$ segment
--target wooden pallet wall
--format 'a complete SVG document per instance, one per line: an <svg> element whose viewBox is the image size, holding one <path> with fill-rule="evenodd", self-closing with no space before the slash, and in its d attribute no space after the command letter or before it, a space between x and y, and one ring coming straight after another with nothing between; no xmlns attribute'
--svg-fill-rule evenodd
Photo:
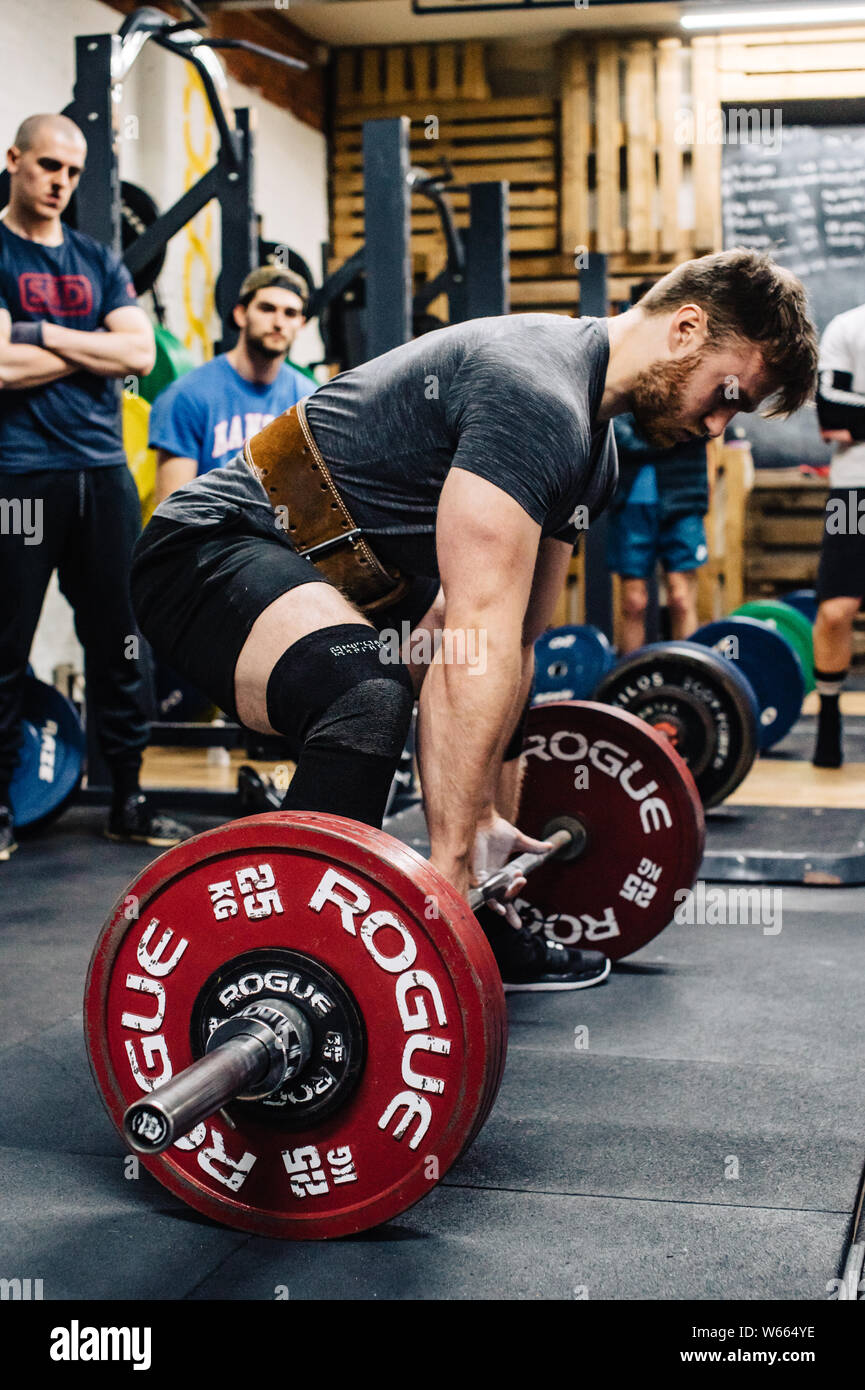
<svg viewBox="0 0 865 1390"><path fill-rule="evenodd" d="M491 96L485 69L483 44L478 42L425 45L353 48L342 49L336 56L335 81L335 102L337 110L384 105L391 107L406 102L486 101Z"/></svg>
<svg viewBox="0 0 865 1390"><path fill-rule="evenodd" d="M663 273L684 258L720 246L720 155L717 146L682 144L680 128L684 94L693 79L707 95L716 89L714 40L697 38L686 48L679 39L586 42L567 40L562 49L560 97L489 97L481 43L344 50L336 57L331 171L333 261L337 265L363 243L362 127L364 120L401 113L411 119L411 158L426 167L447 158L458 181L506 179L510 186L511 309L577 313L579 301L578 272L585 250L608 252L612 299L627 299L631 283ZM434 211L419 197L412 203L412 247L416 269L432 277L444 266L445 249ZM696 226L689 232L679 229L680 191L688 165L698 186ZM459 226L467 222L467 194L452 194ZM445 313L444 301L436 301L431 311Z"/></svg>
<svg viewBox="0 0 865 1390"><path fill-rule="evenodd" d="M411 159L427 167L449 159L457 181L509 180L512 309L577 312L579 256L586 250L607 253L611 300L626 300L634 282L661 275L684 259L721 249L722 103L754 105L817 96L830 104L833 97L865 96L865 25L838 29L665 38L567 39L561 44L559 98L491 96L481 42L346 49L335 57L331 174L334 265L356 250L363 240L362 125L366 119L398 114L411 118ZM445 252L435 213L422 198L413 199L412 242L416 270L432 276L444 265ZM467 221L467 194L453 194L459 226Z"/></svg>
<svg viewBox="0 0 865 1390"><path fill-rule="evenodd" d="M687 118L689 89L697 91L706 110L720 112L714 38L694 38L687 47L677 37L657 40L569 40L563 47L561 110L563 148L560 249L565 253L580 245L615 258L610 270L630 278L661 272L684 258L719 249L721 241L720 198L720 146L698 138L701 128ZM693 183L694 225L681 226L682 192L687 179Z"/></svg>
<svg viewBox="0 0 865 1390"><path fill-rule="evenodd" d="M577 287L574 257L559 252L559 170L560 144L557 102L548 97L490 97L481 43L464 43L342 51L336 58L331 169L333 263L339 264L363 243L362 122L396 114L410 118L411 162L437 172L447 160L458 183L504 180L509 182L509 246L511 258L511 306L514 311L540 308L572 314L577 310ZM412 249L415 271L432 279L445 264L446 254L437 213L426 199L412 198ZM468 193L450 194L458 226L468 225ZM447 318L446 301L434 300L429 311Z"/></svg>
<svg viewBox="0 0 865 1390"><path fill-rule="evenodd" d="M567 253L580 244L607 254L613 299L637 279L661 274L681 260L722 248L720 168L723 150L723 106L742 104L749 110L760 104L817 98L826 103L825 114L830 120L832 99L865 96L865 25L840 29L693 36L688 43L677 38L585 41L571 38L563 44L561 99L562 162L560 251ZM684 202L693 204L693 213L682 226Z"/></svg>
<svg viewBox="0 0 865 1390"><path fill-rule="evenodd" d="M757 469L747 512L746 538L746 588L748 597L765 597L799 587L813 587L816 579L829 485L821 479L805 475L794 469Z"/></svg>
<svg viewBox="0 0 865 1390"><path fill-rule="evenodd" d="M865 96L865 27L859 26L817 29L728 34L715 39L720 101L751 105L787 100L830 100L834 98L857 98Z"/></svg>
<svg viewBox="0 0 865 1390"><path fill-rule="evenodd" d="M704 522L709 559L698 571L697 607L700 624L723 617L742 603L745 597L745 541L746 511L754 477L753 459L748 441L725 442L715 438L706 446L710 483L710 506Z"/></svg>

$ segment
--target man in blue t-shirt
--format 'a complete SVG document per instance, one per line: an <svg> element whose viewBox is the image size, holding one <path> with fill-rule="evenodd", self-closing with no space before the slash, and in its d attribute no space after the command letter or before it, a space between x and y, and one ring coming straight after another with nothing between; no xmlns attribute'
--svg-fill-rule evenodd
<svg viewBox="0 0 865 1390"><path fill-rule="evenodd" d="M240 331L236 346L175 381L152 405L149 440L158 457L156 503L195 477L229 462L242 448L246 440L314 390L316 384L284 360L306 318L306 286L297 274L270 264L252 271L243 282L233 316Z"/></svg>
<svg viewBox="0 0 865 1390"><path fill-rule="evenodd" d="M138 304L130 275L117 255L94 239L64 226L60 218L77 186L86 158L86 142L78 126L64 115L34 115L23 121L9 150L10 200L0 225L0 667L0 862L16 849L11 785L19 754L27 661L49 580L56 568L61 590L71 604L85 655L89 707L113 786L108 837L164 846L177 843L189 830L158 814L139 786L141 756L149 735L145 687L136 653L137 627L129 596L130 558L140 527L140 503L123 451L117 378L148 373L156 355L151 325Z"/></svg>

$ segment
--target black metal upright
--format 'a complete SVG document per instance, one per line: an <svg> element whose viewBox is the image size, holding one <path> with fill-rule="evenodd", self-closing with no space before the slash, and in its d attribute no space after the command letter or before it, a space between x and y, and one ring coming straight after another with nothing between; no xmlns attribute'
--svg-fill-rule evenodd
<svg viewBox="0 0 865 1390"><path fill-rule="evenodd" d="M221 276L220 309L222 321L222 342L219 349L224 352L235 344L239 333L231 315L244 277L258 264L258 223L254 205L254 179L253 130L249 108L235 108L235 126L232 137L238 157L236 161L228 159L228 149L220 148L218 167L218 194L221 212Z"/></svg>
<svg viewBox="0 0 865 1390"><path fill-rule="evenodd" d="M593 624L602 630L610 640L613 636L613 619L612 586L606 556L608 513L603 513L593 524L586 534L585 545L585 622ZM606 254L594 253L588 257L588 265L580 270L580 317L605 317L608 311L607 258Z"/></svg>
<svg viewBox="0 0 865 1390"><path fill-rule="evenodd" d="M465 238L466 254L465 304L467 319L508 314L509 308L508 183L504 182L483 182L470 185L470 220Z"/></svg>
<svg viewBox="0 0 865 1390"><path fill-rule="evenodd" d="M84 170L76 194L76 217L78 229L110 247L119 254L121 249L121 210L120 183L113 115L111 68L112 48L118 41L111 33L76 37L76 77L72 100L63 113L78 124L87 141L87 156Z"/></svg>
<svg viewBox="0 0 865 1390"><path fill-rule="evenodd" d="M412 336L412 268L410 248L409 121L405 116L365 122L363 132L366 304L366 357L370 359L409 341Z"/></svg>
<svg viewBox="0 0 865 1390"><path fill-rule="evenodd" d="M75 196L76 225L78 230L109 246L119 255L121 250L121 210L120 183L112 97L111 58L116 39L110 34L77 36L75 41L76 61L76 77L72 101L63 112L80 127L87 142L87 154L84 169ZM108 788L110 782L109 771L96 736L96 723L88 698L85 719L87 744L86 765L88 787ZM118 411L120 407L120 389L117 385Z"/></svg>

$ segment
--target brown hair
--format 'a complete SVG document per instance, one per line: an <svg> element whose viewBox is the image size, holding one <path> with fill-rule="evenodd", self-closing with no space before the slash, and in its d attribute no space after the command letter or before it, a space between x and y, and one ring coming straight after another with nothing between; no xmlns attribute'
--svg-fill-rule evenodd
<svg viewBox="0 0 865 1390"><path fill-rule="evenodd" d="M767 408L762 412L766 417L787 416L800 408L814 393L818 356L817 333L808 313L806 291L800 280L788 269L775 263L767 253L745 248L737 248L684 262L659 280L638 302L639 308L651 315L663 314L691 301L704 309L708 322L708 343L715 348L735 340L746 340L760 347L765 365L775 385Z"/></svg>
<svg viewBox="0 0 865 1390"><path fill-rule="evenodd" d="M291 270L273 265L263 265L250 272L242 282L237 302L246 307L259 290L274 287L288 290L298 295L302 302L302 309L305 316L308 305L308 287L303 279Z"/></svg>

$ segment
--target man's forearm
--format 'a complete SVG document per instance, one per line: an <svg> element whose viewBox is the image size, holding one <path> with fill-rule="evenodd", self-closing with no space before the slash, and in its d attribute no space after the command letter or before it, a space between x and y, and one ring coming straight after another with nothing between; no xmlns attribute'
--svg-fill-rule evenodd
<svg viewBox="0 0 865 1390"><path fill-rule="evenodd" d="M152 345L140 334L121 332L88 332L70 329L50 322L44 322L43 340L46 347L79 369L87 370L97 375L118 378L126 373L145 375L151 370L153 363Z"/></svg>
<svg viewBox="0 0 865 1390"><path fill-rule="evenodd" d="M0 347L0 390L21 390L42 385L73 374L78 369L53 352L30 344L4 343Z"/></svg>
<svg viewBox="0 0 865 1390"><path fill-rule="evenodd" d="M519 642L488 643L486 671L478 675L466 664L434 664L428 672L421 691L419 707L419 762L433 862L447 874L461 869L468 872L478 819L483 804L491 761L499 763L504 743L503 732L522 673L522 657Z"/></svg>
<svg viewBox="0 0 865 1390"><path fill-rule="evenodd" d="M503 754L517 726L530 693L534 672L534 657L533 646L522 648L522 667L519 684L503 728L499 747L488 765L488 775L485 781L482 800L481 815L491 814L496 809L507 816L507 812L497 805L498 790L500 782Z"/></svg>

